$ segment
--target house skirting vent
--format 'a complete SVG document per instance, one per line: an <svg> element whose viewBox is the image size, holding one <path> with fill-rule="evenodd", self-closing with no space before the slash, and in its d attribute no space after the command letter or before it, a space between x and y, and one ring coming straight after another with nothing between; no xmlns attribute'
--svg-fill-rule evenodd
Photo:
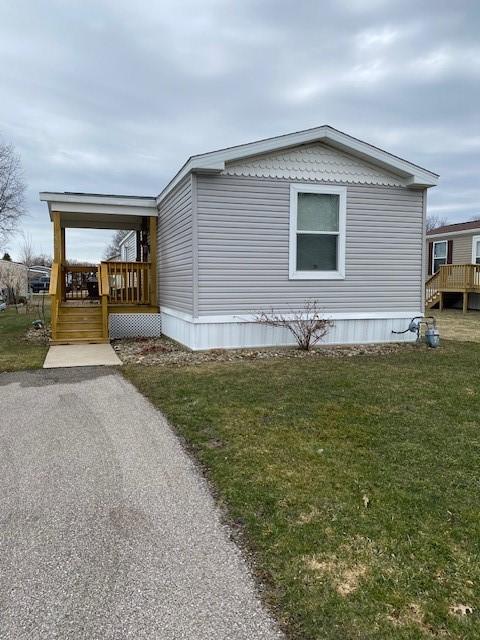
<svg viewBox="0 0 480 640"><path fill-rule="evenodd" d="M153 313L138 313L116 314L109 314L109 330L111 339L141 337L159 337L161 334L161 314Z"/></svg>

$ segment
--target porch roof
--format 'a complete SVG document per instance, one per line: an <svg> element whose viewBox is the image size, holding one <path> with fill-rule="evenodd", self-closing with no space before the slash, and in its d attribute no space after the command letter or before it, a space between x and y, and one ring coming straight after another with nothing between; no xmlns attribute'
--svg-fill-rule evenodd
<svg viewBox="0 0 480 640"><path fill-rule="evenodd" d="M63 192L40 192L40 201L47 202L51 221L53 218L53 213L57 211L60 215L60 223L63 228L124 229L133 230L142 228L142 219L146 217L158 217L158 212L155 197L83 193Z"/></svg>

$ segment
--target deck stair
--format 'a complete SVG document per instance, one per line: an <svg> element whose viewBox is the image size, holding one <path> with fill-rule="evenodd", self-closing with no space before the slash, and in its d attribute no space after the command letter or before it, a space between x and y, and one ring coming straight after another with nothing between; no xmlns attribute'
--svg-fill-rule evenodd
<svg viewBox="0 0 480 640"><path fill-rule="evenodd" d="M59 305L56 325L55 340L52 341L53 344L100 343L108 342L108 338L104 336L102 321L102 310L100 305L78 306Z"/></svg>
<svg viewBox="0 0 480 640"><path fill-rule="evenodd" d="M426 283L425 305L427 309L432 309L440 303L441 295L439 288L439 274L438 272L429 277Z"/></svg>

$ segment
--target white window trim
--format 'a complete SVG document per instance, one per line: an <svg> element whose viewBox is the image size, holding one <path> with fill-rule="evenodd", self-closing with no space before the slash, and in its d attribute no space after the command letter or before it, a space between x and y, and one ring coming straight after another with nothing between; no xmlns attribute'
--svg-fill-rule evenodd
<svg viewBox="0 0 480 640"><path fill-rule="evenodd" d="M432 254L431 273L434 274L437 272L434 270L435 258L435 245L440 244L446 244L445 257L445 261L444 265L448 263L448 240L441 240L437 241L432 242Z"/></svg>
<svg viewBox="0 0 480 640"><path fill-rule="evenodd" d="M290 222L289 245L289 279L295 280L299 279L306 280L341 280L345 279L345 250L346 228L346 187L342 187L322 185L310 185L299 183L290 184ZM339 196L339 224L338 241L337 270L315 271L297 271L297 215L298 193L319 193Z"/></svg>
<svg viewBox="0 0 480 640"><path fill-rule="evenodd" d="M480 243L480 235L478 236L473 236L472 239L472 263L476 265L476 260L477 256L476 254L477 248L477 244Z"/></svg>

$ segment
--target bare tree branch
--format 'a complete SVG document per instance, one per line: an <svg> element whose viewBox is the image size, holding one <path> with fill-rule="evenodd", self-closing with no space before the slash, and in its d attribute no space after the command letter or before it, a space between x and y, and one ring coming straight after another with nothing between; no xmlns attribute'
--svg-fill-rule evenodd
<svg viewBox="0 0 480 640"><path fill-rule="evenodd" d="M432 214L427 216L426 225L426 230L427 234L434 230L447 224L448 224L447 218L444 216L440 216L436 214Z"/></svg>
<svg viewBox="0 0 480 640"><path fill-rule="evenodd" d="M307 351L325 337L329 330L334 324L331 320L324 318L319 308L317 300L306 300L302 309L293 312L287 315L277 313L272 309L270 313L262 312L256 316L256 322L267 325L277 327L284 328L290 331L294 337L300 349Z"/></svg>
<svg viewBox="0 0 480 640"><path fill-rule="evenodd" d="M21 217L25 214L25 186L21 164L19 155L15 151L13 145L0 142L0 245L16 230Z"/></svg>
<svg viewBox="0 0 480 640"><path fill-rule="evenodd" d="M123 239L130 232L127 230L118 230L113 234L111 242L107 247L104 252L104 259L108 260L108 259L117 255L120 253L120 244Z"/></svg>

